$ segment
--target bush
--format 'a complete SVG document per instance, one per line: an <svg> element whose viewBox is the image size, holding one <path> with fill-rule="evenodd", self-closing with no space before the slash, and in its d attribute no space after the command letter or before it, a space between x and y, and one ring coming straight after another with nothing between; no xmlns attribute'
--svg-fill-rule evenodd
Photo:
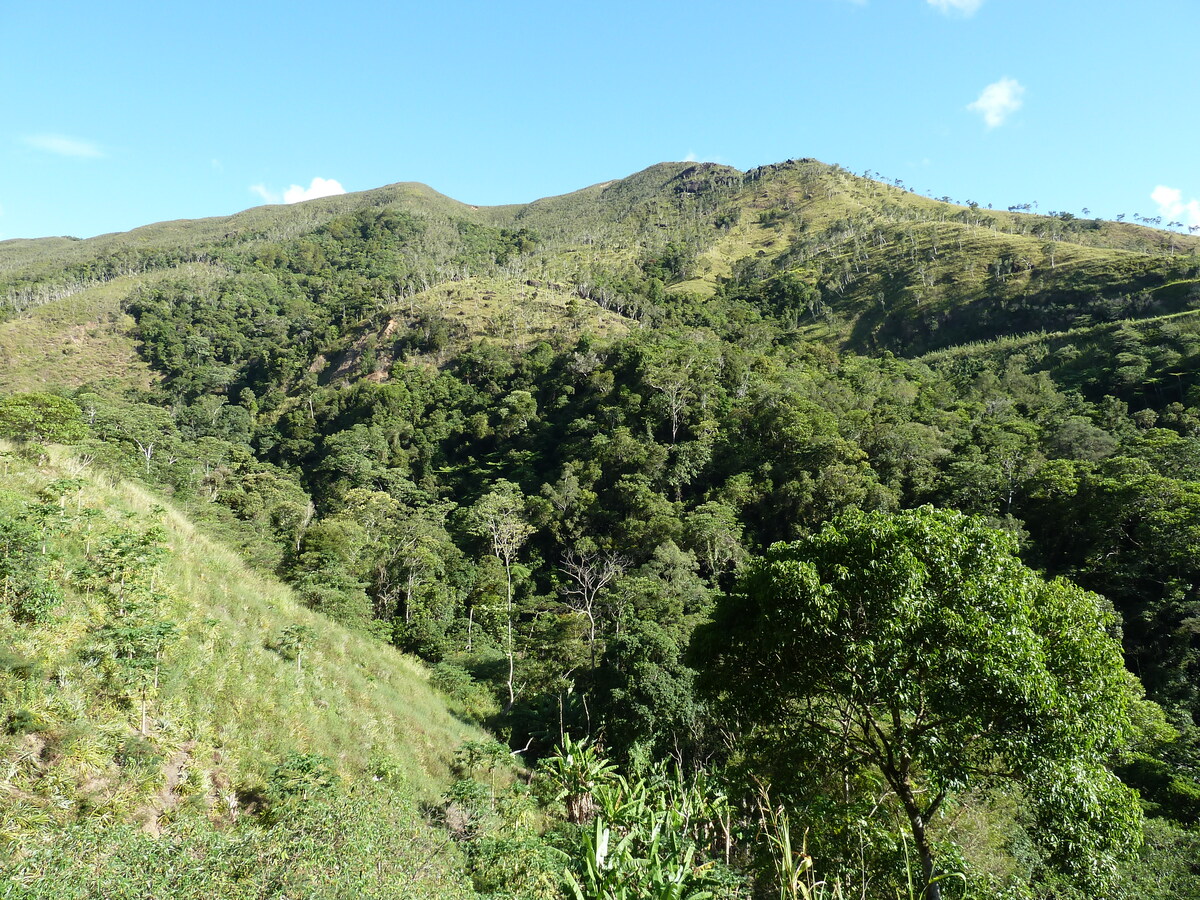
<svg viewBox="0 0 1200 900"><path fill-rule="evenodd" d="M268 791L272 798L278 801L308 801L326 793L336 785L338 779L329 759L318 754L292 752L273 768L268 778Z"/></svg>
<svg viewBox="0 0 1200 900"><path fill-rule="evenodd" d="M39 443L30 441L21 443L18 447L17 453L21 458L38 466L44 465L49 460L49 452L46 447Z"/></svg>
<svg viewBox="0 0 1200 900"><path fill-rule="evenodd" d="M114 757L115 762L123 768L138 769L151 769L157 767L162 761L162 755L152 743L140 735L133 735L123 741Z"/></svg>
<svg viewBox="0 0 1200 900"><path fill-rule="evenodd" d="M162 837L151 835L134 826L95 820L56 830L9 853L0 847L0 897L24 900L147 900L213 900L217 898L266 898L303 897L309 900L391 900L463 900L475 896L466 885L460 854L447 840L427 829L407 796L377 784L350 791L333 790L305 805L303 815L265 824L244 816L238 826L216 831L200 811L183 814Z"/></svg>
<svg viewBox="0 0 1200 900"><path fill-rule="evenodd" d="M472 675L459 665L449 662L440 662L434 669L430 679L431 685L446 695L454 712L473 721L482 722L495 712L496 706L494 699L486 687L476 682Z"/></svg>
<svg viewBox="0 0 1200 900"><path fill-rule="evenodd" d="M15 621L25 624L40 624L49 620L53 612L63 601L63 597L57 586L44 578L34 576L25 584L19 586L13 601L12 615Z"/></svg>
<svg viewBox="0 0 1200 900"><path fill-rule="evenodd" d="M7 672L18 678L28 680L38 673L38 667L35 661L19 655L8 649L0 648L0 672Z"/></svg>
<svg viewBox="0 0 1200 900"><path fill-rule="evenodd" d="M22 708L15 711L6 718L4 728L6 733L13 736L17 736L37 732L43 729L45 725L36 714L27 709Z"/></svg>

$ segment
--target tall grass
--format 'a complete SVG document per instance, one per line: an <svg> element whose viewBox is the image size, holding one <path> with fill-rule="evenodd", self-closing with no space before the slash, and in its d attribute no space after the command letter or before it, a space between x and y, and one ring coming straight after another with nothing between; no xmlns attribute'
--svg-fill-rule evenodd
<svg viewBox="0 0 1200 900"><path fill-rule="evenodd" d="M44 623L19 622L0 610L0 786L0 844L26 844L32 836L74 821L141 822L154 831L180 808L193 807L216 819L234 820L263 788L275 763L292 751L328 757L334 770L354 781L384 770L416 801L435 798L447 782L456 746L480 733L454 718L429 684L425 667L382 643L346 629L300 606L286 587L248 568L233 552L199 532L185 516L140 487L127 483L105 484L63 449L53 449L50 462L38 468L1 444L5 474L0 514L43 523L46 568L64 599ZM155 668L153 686L142 688L141 699L113 688L92 649L106 615L100 589L87 575L107 534L150 534L159 527L167 550L145 576L163 616L175 629ZM292 625L308 629L301 665L277 650L278 637ZM60 479L74 479L75 488L48 503L45 488Z"/></svg>

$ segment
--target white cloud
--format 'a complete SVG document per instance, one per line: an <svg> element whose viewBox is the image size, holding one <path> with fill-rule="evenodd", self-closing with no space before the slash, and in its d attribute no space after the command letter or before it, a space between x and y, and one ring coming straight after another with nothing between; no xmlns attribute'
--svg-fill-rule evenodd
<svg viewBox="0 0 1200 900"><path fill-rule="evenodd" d="M273 204L277 204L281 202L281 198L278 194L271 191L261 183L249 186L249 191L260 197L266 203Z"/></svg>
<svg viewBox="0 0 1200 900"><path fill-rule="evenodd" d="M981 6L984 0L927 0L928 4L944 14L956 14L965 17L972 16Z"/></svg>
<svg viewBox="0 0 1200 900"><path fill-rule="evenodd" d="M1184 203L1182 190L1162 185L1158 185L1151 194L1151 198L1158 206L1161 215L1170 220L1176 220L1183 221L1186 226L1200 226L1200 200L1192 199Z"/></svg>
<svg viewBox="0 0 1200 900"><path fill-rule="evenodd" d="M689 151L682 161L687 162L695 162L699 161L699 157L697 155L694 151Z"/></svg>
<svg viewBox="0 0 1200 900"><path fill-rule="evenodd" d="M1016 79L1004 78L986 86L976 100L967 106L967 109L980 114L989 129L997 127L1004 123L1007 118L1022 107L1025 89Z"/></svg>
<svg viewBox="0 0 1200 900"><path fill-rule="evenodd" d="M61 156L77 158L101 158L105 156L104 151L96 143L55 134L26 135L23 140L28 146Z"/></svg>
<svg viewBox="0 0 1200 900"><path fill-rule="evenodd" d="M1157 204L1164 215L1175 215L1171 210L1183 210L1182 190L1159 184L1150 195L1152 200Z"/></svg>
<svg viewBox="0 0 1200 900"><path fill-rule="evenodd" d="M284 192L283 198L285 203L291 204L319 198L339 195L347 193L340 183L335 180L318 177L314 177L308 189L294 184Z"/></svg>
<svg viewBox="0 0 1200 900"><path fill-rule="evenodd" d="M265 203L274 204L284 203L292 204L314 199L345 194L347 192L337 180L314 177L308 188L293 184L281 194L270 189L262 183L251 185L248 190L262 199Z"/></svg>

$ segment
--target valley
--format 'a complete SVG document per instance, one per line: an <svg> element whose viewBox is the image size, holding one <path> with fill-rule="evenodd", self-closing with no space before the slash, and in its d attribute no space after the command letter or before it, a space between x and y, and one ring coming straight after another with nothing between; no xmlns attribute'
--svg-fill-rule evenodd
<svg viewBox="0 0 1200 900"><path fill-rule="evenodd" d="M0 527L5 581L0 613L0 865L2 897L683 897L1200 897L1200 557L1200 238L1158 227L926 197L876 176L801 158L745 171L712 163L660 163L628 177L522 205L474 208L415 183L90 238L0 241Z"/></svg>

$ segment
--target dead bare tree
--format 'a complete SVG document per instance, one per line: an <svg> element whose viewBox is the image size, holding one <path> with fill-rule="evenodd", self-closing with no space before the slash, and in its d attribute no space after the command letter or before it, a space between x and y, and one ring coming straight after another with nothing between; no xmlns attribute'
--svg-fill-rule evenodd
<svg viewBox="0 0 1200 900"><path fill-rule="evenodd" d="M601 551L593 548L573 549L566 551L559 570L569 579L563 590L569 606L587 619L590 658L592 669L596 667L596 647L599 615L598 600L605 588L626 570L627 560L609 551Z"/></svg>

